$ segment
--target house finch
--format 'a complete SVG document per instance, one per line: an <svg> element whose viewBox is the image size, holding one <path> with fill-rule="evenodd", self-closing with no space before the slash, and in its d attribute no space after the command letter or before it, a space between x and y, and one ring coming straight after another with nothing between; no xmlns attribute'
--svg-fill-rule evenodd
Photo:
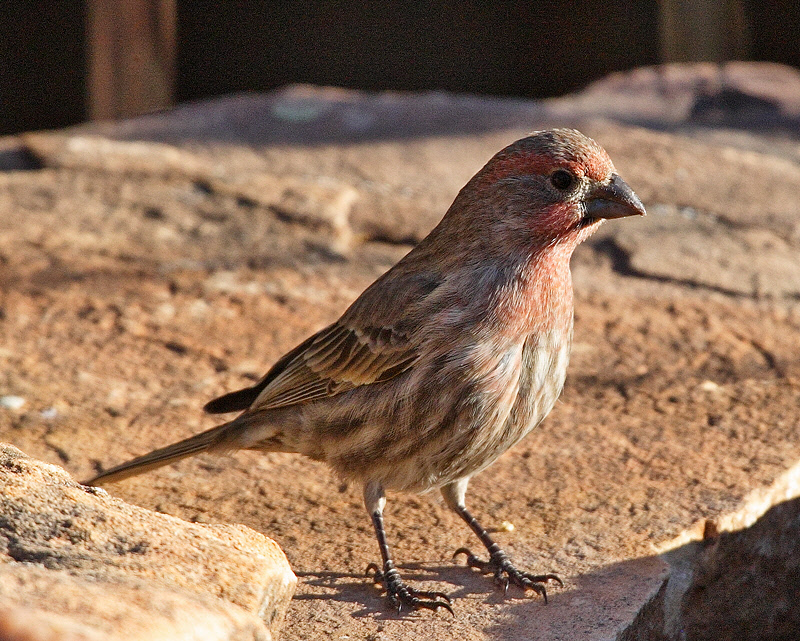
<svg viewBox="0 0 800 641"><path fill-rule="evenodd" d="M301 453L330 465L342 478L363 483L365 504L375 529L383 562L381 568L372 565L394 608L452 609L444 593L418 591L403 582L392 560L383 527L384 490L423 492L439 487L447 504L467 523L488 550L489 560L484 562L462 547L469 565L493 576L505 589L511 583L546 596L545 583L560 580L553 574L534 575L517 569L464 505L468 480L536 427L553 407L565 380L573 323L572 287L569 263L572 251L606 219L646 214L642 203L616 172L607 154L597 143L574 130L558 129L533 133L501 150L465 185L439 224L404 258L363 292L337 321L313 335L282 357L256 385L212 400L204 408L211 413L242 411L238 417L213 429L114 467L87 482L92 485L114 481L205 451L244 449Z"/></svg>

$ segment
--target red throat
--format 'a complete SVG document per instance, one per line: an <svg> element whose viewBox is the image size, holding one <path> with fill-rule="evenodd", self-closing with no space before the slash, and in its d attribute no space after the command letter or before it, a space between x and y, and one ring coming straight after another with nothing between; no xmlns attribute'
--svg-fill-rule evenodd
<svg viewBox="0 0 800 641"><path fill-rule="evenodd" d="M510 337L519 337L538 332L558 331L567 333L572 324L573 294L570 267L570 259L575 243L558 243L544 250L532 254L527 264L522 267L518 275L509 285L509 289L503 294L496 311L497 319L504 332Z"/></svg>

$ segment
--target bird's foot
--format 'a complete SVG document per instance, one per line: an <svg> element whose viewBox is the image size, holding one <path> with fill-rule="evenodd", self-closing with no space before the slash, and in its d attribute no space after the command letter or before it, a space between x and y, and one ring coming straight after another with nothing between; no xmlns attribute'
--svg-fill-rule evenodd
<svg viewBox="0 0 800 641"><path fill-rule="evenodd" d="M467 566L477 569L485 574L493 574L495 583L503 588L505 595L511 583L524 589L531 589L542 596L547 604L547 593L545 585L549 580L563 587L563 583L557 575L553 574L536 575L520 570L513 566L505 553L498 549L490 555L490 561L484 561L473 555L469 549L461 547L454 554L454 559L460 554L466 555Z"/></svg>
<svg viewBox="0 0 800 641"><path fill-rule="evenodd" d="M369 564L366 570L366 576L374 572L373 580L377 584L381 584L385 588L389 602L399 614L404 607L410 610L419 609L425 609L436 611L441 607L453 614L450 598L442 592L430 591L419 591L405 584L391 561L387 561L382 571L375 563Z"/></svg>

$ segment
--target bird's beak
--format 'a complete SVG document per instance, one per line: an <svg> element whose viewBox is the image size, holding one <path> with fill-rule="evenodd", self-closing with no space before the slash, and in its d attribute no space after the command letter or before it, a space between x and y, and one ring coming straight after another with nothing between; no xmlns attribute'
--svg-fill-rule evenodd
<svg viewBox="0 0 800 641"><path fill-rule="evenodd" d="M632 190L618 174L614 173L608 183L597 184L591 189L584 199L585 211L585 217L589 219L611 219L637 215L645 215L646 211L641 201Z"/></svg>

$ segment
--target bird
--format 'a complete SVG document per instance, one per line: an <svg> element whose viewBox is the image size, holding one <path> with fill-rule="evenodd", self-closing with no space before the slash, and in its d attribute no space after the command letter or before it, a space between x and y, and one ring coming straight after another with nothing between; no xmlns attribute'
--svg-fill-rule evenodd
<svg viewBox="0 0 800 641"><path fill-rule="evenodd" d="M377 537L382 563L367 566L394 609L453 610L447 593L419 590L402 580L386 538L383 515L387 491L421 493L439 489L446 504L467 524L488 551L488 561L461 547L468 566L493 577L505 591L510 584L536 592L547 602L547 584L563 584L556 574L534 574L517 568L465 505L468 482L541 423L555 405L565 381L573 331L573 294L570 266L572 251L606 220L646 214L642 201L619 175L604 148L577 130L561 128L533 132L500 150L466 183L436 227L397 263L362 292L339 319L315 333L278 360L256 384L209 401L203 409L212 414L240 412L235 418L211 429L99 473L84 484L97 485L118 481L202 452L226 452L239 449L298 453L328 464L343 481L361 483L366 509Z"/></svg>

